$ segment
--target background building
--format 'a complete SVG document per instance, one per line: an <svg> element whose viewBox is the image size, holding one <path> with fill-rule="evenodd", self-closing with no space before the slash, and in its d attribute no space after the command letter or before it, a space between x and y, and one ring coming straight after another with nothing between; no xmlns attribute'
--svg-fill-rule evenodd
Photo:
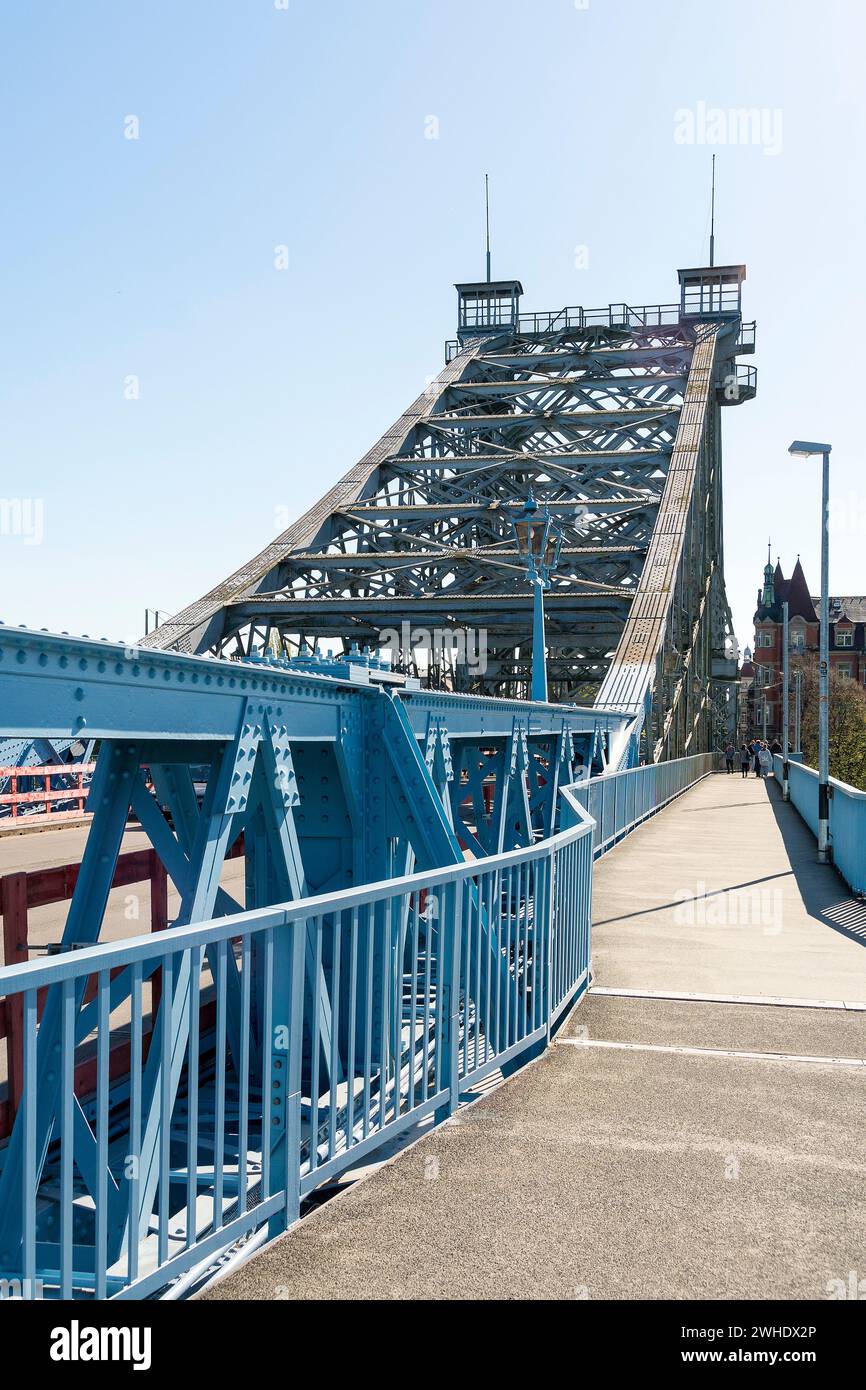
<svg viewBox="0 0 866 1390"><path fill-rule="evenodd" d="M798 661L817 664L819 643L819 598L811 594L798 556L790 579L785 579L779 560L773 569L768 548L768 558L754 616L755 631L753 652L746 651L746 661L741 669L740 734L757 733L770 739L782 738L782 709L783 603L787 600L789 607L789 651L792 665ZM830 674L853 679L863 686L866 682L866 596L832 596L830 600Z"/></svg>

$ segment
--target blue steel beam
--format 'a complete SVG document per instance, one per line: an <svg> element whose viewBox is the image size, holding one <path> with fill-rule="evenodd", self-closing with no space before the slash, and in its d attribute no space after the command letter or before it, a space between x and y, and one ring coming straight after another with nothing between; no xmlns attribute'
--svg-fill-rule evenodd
<svg viewBox="0 0 866 1390"><path fill-rule="evenodd" d="M242 831L249 838L251 902L260 906L462 862L466 843L486 854L524 845L555 830L554 788L564 740L580 747L587 764L629 731L630 716L399 687L378 663L319 663L300 671L282 662L230 662L0 628L0 733L83 728L102 742L88 806L94 817L61 945L67 951L98 940L127 814L132 807L182 898L174 929L246 908L219 886L227 849ZM64 1288L74 1279L105 1279L105 1265L136 1249L155 1218L164 1255L171 1193L169 1124L184 1087L193 1089L199 1039L189 1033L200 989L191 955L162 965L164 982L157 1024L136 1091L138 1146L131 1171L108 1168L103 1130L58 1091L78 1045L128 998L136 1012L148 971L121 972L86 1006L82 989L50 992L36 1045L36 1113L19 1115L0 1174L0 1270L14 1267L24 1239L17 1196L25 1173L38 1191L60 1143L64 1193L74 1181L97 1202L100 1256L77 1234L73 1270L68 1267L71 1233L56 1231L50 1202L40 1225L40 1259L62 1265ZM222 945L205 950L218 1001L217 1056L243 1078L261 1063L266 1013L278 1006L251 987L252 951L242 970ZM314 1097L342 1080L331 1068L346 1038L318 935L306 933L304 976L307 1019L302 1078ZM465 905L476 921L477 1010L489 1009L488 989L510 996L527 947L504 954L489 907L468 884ZM373 917L359 924L361 986L404 968L408 937L406 909L383 924ZM398 1020L376 1001L368 1020L356 1019L355 1057L370 1049L391 1067ZM212 1185L217 1206L227 1190L217 1116L213 1163L203 1168L195 1153L186 1179L198 1189ZM458 767L485 767L468 809L453 774L452 749L459 751ZM516 1006L505 1029L510 1046L526 1028ZM281 1163L285 1131L278 1125L272 1162ZM160 801L153 798L140 769L149 767ZM32 1126L32 1151L26 1149L24 1123ZM205 779L202 806L194 784ZM429 949L438 927L426 927ZM481 972L479 951L491 959Z"/></svg>
<svg viewBox="0 0 866 1390"><path fill-rule="evenodd" d="M336 741L344 711L383 694L374 671L369 679L365 667L356 679L310 674L278 664L229 662L156 650L129 649L121 645L0 626L0 736L16 736L26 730L36 736L61 736L72 728L85 729L91 738L140 739L159 743L159 762L172 744L201 745L201 761L207 761L207 744L235 739L248 701L270 705L276 717L286 719L291 709L291 742ZM525 713L534 734L559 730L563 717L563 706L400 687L397 697L404 703L417 738L423 737L428 713L448 711L448 731L454 735L509 737L513 716ZM572 707L567 712L568 725L577 732L593 730L600 724L624 733L634 722L629 713Z"/></svg>

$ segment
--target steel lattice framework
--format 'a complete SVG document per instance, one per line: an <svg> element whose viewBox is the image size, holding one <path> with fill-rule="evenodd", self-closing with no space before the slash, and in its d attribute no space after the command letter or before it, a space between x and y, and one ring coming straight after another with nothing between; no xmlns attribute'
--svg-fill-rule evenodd
<svg viewBox="0 0 866 1390"><path fill-rule="evenodd" d="M753 349L754 325L742 325L740 299L743 266L680 271L680 304L518 314L519 281L459 286L459 338L448 346L446 367L370 451L312 508L244 567L147 637L143 645L240 658L268 649L291 657L326 640L339 649L389 644L396 668L453 689L521 699L529 694L532 602L512 523L530 491L554 518L563 540L546 602L549 688L553 699L616 707L644 720L644 754L659 759L709 747L730 702L722 685L735 675L733 639L722 571L720 407L755 394L754 368L736 368L735 354ZM487 661L449 662L450 638L468 631Z"/></svg>
<svg viewBox="0 0 866 1390"><path fill-rule="evenodd" d="M45 975L34 960L2 972L21 1004L22 1095L8 1144L0 1150L0 1274L68 1296L145 1296L266 1220L273 1235L299 1218L300 1196L371 1149L370 1105L403 1127L420 1112L398 1113L403 1076L422 1083L426 1116L455 1108L463 1091L491 1067L508 1067L549 1040L553 947L579 944L555 1009L565 1009L587 986L591 839L581 860L552 861L578 784L645 757L663 759L708 748L723 684L735 675L722 567L720 405L754 394L754 373L734 361L754 340L740 320L741 266L682 271L680 305L520 316L518 281L459 286L459 337L437 379L349 475L252 562L134 648L0 626L0 740L23 751L44 741L100 741L88 810L94 814L58 952L67 958ZM125 943L99 940L130 809L180 896L174 935ZM560 526L563 540L547 597L550 685L559 701L528 701L531 597L513 528L530 488ZM432 629L486 629L486 666L430 665L419 658ZM639 803L637 780L617 783L607 805L628 820L683 784L676 767L653 770ZM243 835L243 894L222 884L223 863ZM128 1072L111 1079L112 1037L129 1024ZM431 1007L449 1040L447 1087L437 1041L430 1067ZM353 643L394 647L401 674ZM76 1085L76 1064L94 1060L95 1090ZM334 659L308 650L322 637L344 647ZM462 689L423 689L406 667L437 683ZM577 902L586 920L580 931L564 910ZM150 1033L144 1049L144 993L150 991Z"/></svg>

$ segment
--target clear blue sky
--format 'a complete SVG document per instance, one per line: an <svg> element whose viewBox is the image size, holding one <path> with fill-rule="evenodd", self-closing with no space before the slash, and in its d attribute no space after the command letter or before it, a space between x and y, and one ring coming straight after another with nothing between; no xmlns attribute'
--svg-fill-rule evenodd
<svg viewBox="0 0 866 1390"><path fill-rule="evenodd" d="M746 316L758 318L758 400L725 411L726 571L740 639L747 642L768 534L787 571L799 550L813 588L818 582L819 468L786 455L791 437L829 438L841 521L834 532L830 583L835 592L866 593L866 498L859 349L863 319L864 7L851 0L725 0L588 0L338 0L149 0L5 5L0 22L2 228L0 354L4 498L35 498L43 505L43 543L0 534L0 615L5 621L128 639L141 633L145 605L174 612L245 560L357 459L437 370L454 324L453 281L483 274L483 171L491 173L494 274L523 278L526 309L675 299L677 267L705 262L711 149L718 153L717 259L747 262ZM675 112L759 107L767 126L758 141L713 146L677 141ZM274 246L289 246L289 270L274 269ZM139 139L124 138L126 117L139 119ZM588 247L588 269L575 268L575 246ZM134 375L141 395L124 398Z"/></svg>

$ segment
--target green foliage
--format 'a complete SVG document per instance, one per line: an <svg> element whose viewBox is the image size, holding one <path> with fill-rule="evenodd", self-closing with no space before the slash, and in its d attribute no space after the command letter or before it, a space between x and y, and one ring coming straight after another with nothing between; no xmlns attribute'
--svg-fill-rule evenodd
<svg viewBox="0 0 866 1390"><path fill-rule="evenodd" d="M836 676L831 669L829 696L830 775L861 790L866 790L866 692L854 679ZM803 759L810 767L818 767L818 672L815 663L797 663L802 673L802 692L803 706L801 731Z"/></svg>

